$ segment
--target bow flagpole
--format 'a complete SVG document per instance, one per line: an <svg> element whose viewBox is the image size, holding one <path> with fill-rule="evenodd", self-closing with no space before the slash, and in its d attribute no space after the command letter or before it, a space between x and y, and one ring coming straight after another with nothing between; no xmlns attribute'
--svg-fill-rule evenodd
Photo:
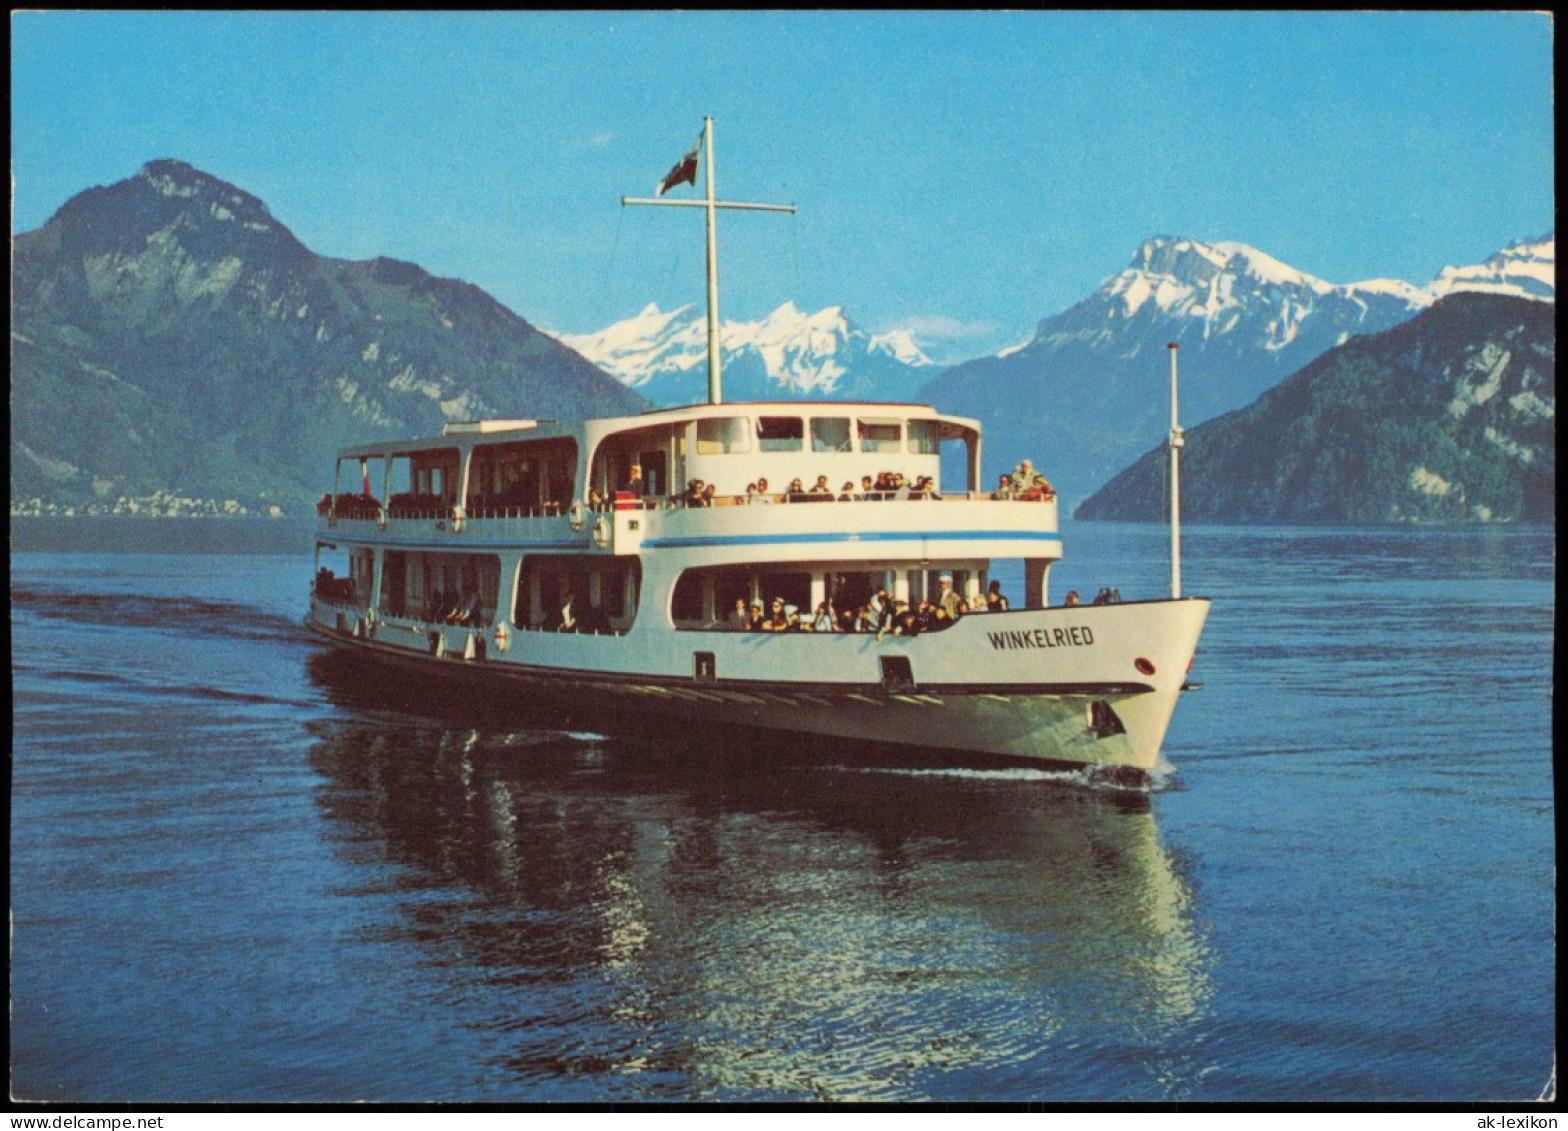
<svg viewBox="0 0 1568 1131"><path fill-rule="evenodd" d="M716 230L716 213L721 209L795 213L795 206L720 201L716 198L711 117L705 117L702 134L697 143L660 183L655 197L662 197L665 192L682 183L695 184L700 151L705 165L705 199L676 199L622 198L623 205L647 205L704 208L706 215L707 259L707 319L709 366L709 404L722 404L722 367L718 303L718 264Z"/></svg>

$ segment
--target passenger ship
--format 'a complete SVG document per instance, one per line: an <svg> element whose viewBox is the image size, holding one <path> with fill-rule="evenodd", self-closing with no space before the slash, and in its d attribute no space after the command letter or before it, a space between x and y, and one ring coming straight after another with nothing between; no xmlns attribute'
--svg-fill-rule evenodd
<svg viewBox="0 0 1568 1131"><path fill-rule="evenodd" d="M982 484L980 425L921 405L831 402L723 403L719 379L713 214L724 207L786 208L721 202L713 198L711 119L698 142L707 146L707 198L640 201L706 207L709 233L710 403L576 423L524 419L449 422L439 436L354 446L339 452L333 491L322 500L308 627L337 648L468 682L497 695L528 691L572 703L608 701L633 713L918 748L957 765L998 760L1089 767L1121 779L1148 780L1191 664L1210 602L1180 596L1175 524L1171 599L1064 606L1051 604L1050 573L1062 555L1057 499L994 498ZM884 589L893 601L934 600L951 585L974 610L935 632L752 631L733 622L735 605L793 606L809 625L819 607L858 608ZM1022 560L1023 588L1006 611L984 611L993 562ZM840 499L838 485L891 474L940 484L934 493L871 492ZM780 492L778 485L822 477L834 488L831 500ZM715 487L709 505L689 505L682 488L694 479ZM946 450L963 472L962 486L940 483ZM1175 423L1173 351L1172 470L1181 438Z"/></svg>

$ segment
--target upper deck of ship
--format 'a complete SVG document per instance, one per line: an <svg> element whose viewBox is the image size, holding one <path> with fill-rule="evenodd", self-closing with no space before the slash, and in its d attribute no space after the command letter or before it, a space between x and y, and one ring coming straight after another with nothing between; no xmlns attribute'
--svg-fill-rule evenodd
<svg viewBox="0 0 1568 1131"><path fill-rule="evenodd" d="M853 401L779 401L709 404L653 410L639 415L570 422L527 420L452 422L437 436L355 445L339 452L336 482L320 511L337 533L373 541L472 544L477 540L517 546L621 554L655 549L770 545L770 551L789 557L814 543L837 543L859 556L880 541L957 540L976 553L1019 553L1019 539L1057 542L1055 497L996 500L980 484L980 427L975 420L941 414L929 405ZM739 511L739 505L840 502L832 508L788 506ZM943 483L943 462L956 474ZM842 504L875 503L875 510Z"/></svg>

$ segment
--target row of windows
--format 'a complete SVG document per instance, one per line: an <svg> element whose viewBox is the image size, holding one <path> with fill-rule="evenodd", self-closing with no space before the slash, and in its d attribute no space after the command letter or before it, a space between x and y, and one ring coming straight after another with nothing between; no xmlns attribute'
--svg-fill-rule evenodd
<svg viewBox="0 0 1568 1131"><path fill-rule="evenodd" d="M904 440L904 421L876 418L761 416L755 420L755 441L757 450L764 452L804 452L809 429L810 451L818 452L898 453ZM752 451L752 420L748 417L705 418L697 422L696 450L698 454L743 454ZM939 455L940 436L938 422L929 420L909 420L908 424L907 449L912 454Z"/></svg>

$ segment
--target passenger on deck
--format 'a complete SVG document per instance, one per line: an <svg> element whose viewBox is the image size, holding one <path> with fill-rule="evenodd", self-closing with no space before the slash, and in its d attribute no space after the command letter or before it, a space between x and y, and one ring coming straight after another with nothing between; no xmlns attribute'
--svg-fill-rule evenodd
<svg viewBox="0 0 1568 1131"><path fill-rule="evenodd" d="M808 497L813 501L832 501L834 496L826 475L818 475L815 483L808 493Z"/></svg>
<svg viewBox="0 0 1568 1131"><path fill-rule="evenodd" d="M767 504L771 504L773 500L770 495L768 482L765 477L760 477L757 481L757 502Z"/></svg>
<svg viewBox="0 0 1568 1131"><path fill-rule="evenodd" d="M752 602L749 611L749 622L747 626L749 631L765 631L765 620L762 602Z"/></svg>
<svg viewBox="0 0 1568 1131"><path fill-rule="evenodd" d="M953 586L953 578L951 573L944 572L940 576L937 603L951 620L956 620L959 615L959 606L962 599Z"/></svg>
<svg viewBox="0 0 1568 1131"><path fill-rule="evenodd" d="M565 593L547 626L558 632L576 632L579 628L577 611L575 605L576 599L574 590L568 588Z"/></svg>
<svg viewBox="0 0 1568 1131"><path fill-rule="evenodd" d="M736 631L745 631L752 625L746 602L743 598L738 598L729 617L729 627ZM760 605L758 609L760 614Z"/></svg>
<svg viewBox="0 0 1568 1131"><path fill-rule="evenodd" d="M877 629L877 616L870 601L862 604L859 609L854 612L853 626L851 630L858 633L874 633Z"/></svg>
<svg viewBox="0 0 1568 1131"><path fill-rule="evenodd" d="M597 489L590 489L587 505L590 511L602 511L607 509L604 498Z"/></svg>
<svg viewBox="0 0 1568 1131"><path fill-rule="evenodd" d="M875 629L879 635L890 628L896 612L896 606L886 589L879 589L876 595L875 603L873 607L876 616Z"/></svg>
<svg viewBox="0 0 1568 1131"><path fill-rule="evenodd" d="M786 611L786 624L783 632L800 633L813 631L811 627L803 623L797 607L789 606Z"/></svg>
<svg viewBox="0 0 1568 1131"><path fill-rule="evenodd" d="M758 488L756 482L752 482L747 485L744 501L749 505L758 501Z"/></svg>
<svg viewBox="0 0 1568 1131"><path fill-rule="evenodd" d="M706 505L703 498L704 482L699 479L693 479L688 482L686 491L683 497L684 505L688 507L701 507Z"/></svg>
<svg viewBox="0 0 1568 1131"><path fill-rule="evenodd" d="M895 472L892 477L893 489L893 499L899 501L906 501L911 498L912 490L902 473Z"/></svg>
<svg viewBox="0 0 1568 1131"><path fill-rule="evenodd" d="M763 627L763 631L778 632L782 631L788 626L785 601L780 597L776 597L772 602L770 611Z"/></svg>
<svg viewBox="0 0 1568 1131"><path fill-rule="evenodd" d="M992 495L992 499L999 500L1012 500L1015 496L1014 485L1011 475L1007 473L1001 473L997 488Z"/></svg>
<svg viewBox="0 0 1568 1131"><path fill-rule="evenodd" d="M703 489L701 505L705 507L713 507L716 493L716 487L711 483L707 483Z"/></svg>
<svg viewBox="0 0 1568 1131"><path fill-rule="evenodd" d="M929 476L921 476L916 481L913 492L916 497L928 499L939 499L933 478Z"/></svg>
<svg viewBox="0 0 1568 1131"><path fill-rule="evenodd" d="M992 613L1008 611L1010 606L1006 597L1002 594L1000 582L994 580L990 582L985 600L987 611ZM1069 596L1075 600L1077 595L1074 593Z"/></svg>
<svg viewBox="0 0 1568 1131"><path fill-rule="evenodd" d="M787 501L792 503L806 501L806 495L802 482L799 478L791 479L786 495Z"/></svg>
<svg viewBox="0 0 1568 1131"><path fill-rule="evenodd" d="M1067 594L1064 603L1064 607L1073 607L1080 605L1080 598L1077 590L1070 590Z"/></svg>
<svg viewBox="0 0 1568 1131"><path fill-rule="evenodd" d="M861 479L861 484L859 494L859 498L863 500L868 498L873 494L874 484L872 477L868 475L863 475Z"/></svg>
<svg viewBox="0 0 1568 1131"><path fill-rule="evenodd" d="M1030 458L1023 458L1013 471L1012 478L1016 490L1025 489L1032 482L1035 472Z"/></svg>
<svg viewBox="0 0 1568 1131"><path fill-rule="evenodd" d="M844 484L838 497L838 501L855 501L857 497L853 481L846 481Z"/></svg>
<svg viewBox="0 0 1568 1131"><path fill-rule="evenodd" d="M630 466L629 477L621 488L622 492L629 493L636 499L641 500L647 494L647 486L642 477L642 469L637 463Z"/></svg>
<svg viewBox="0 0 1568 1131"><path fill-rule="evenodd" d="M830 602L824 601L818 604L816 613L809 626L810 631L821 633L830 633L838 631L838 627Z"/></svg>

